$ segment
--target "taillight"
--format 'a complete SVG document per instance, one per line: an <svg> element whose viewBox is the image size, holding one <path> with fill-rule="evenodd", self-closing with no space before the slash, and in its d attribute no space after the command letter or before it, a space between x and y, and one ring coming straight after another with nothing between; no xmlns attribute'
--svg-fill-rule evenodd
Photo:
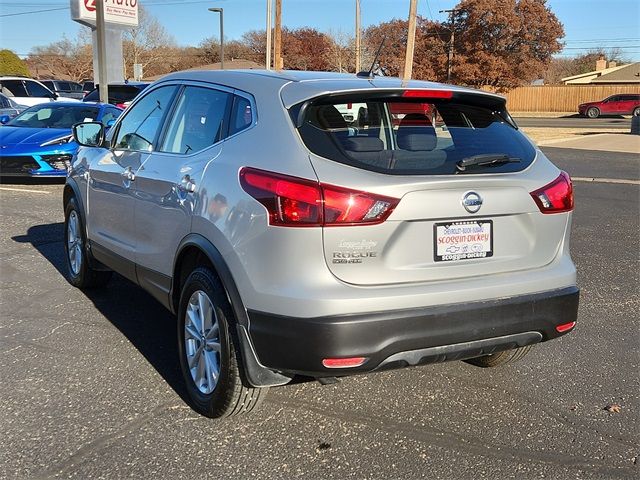
<svg viewBox="0 0 640 480"><path fill-rule="evenodd" d="M392 212L400 200L370 193L324 184L318 182L246 167L240 170L240 182L243 189L250 195L264 205L269 214L269 224L277 226L337 226L377 224L384 222Z"/></svg>
<svg viewBox="0 0 640 480"><path fill-rule="evenodd" d="M538 206L541 212L545 214L556 213L571 211L574 207L574 201L572 183L569 175L563 171L554 181L543 187L532 192L531 195Z"/></svg>

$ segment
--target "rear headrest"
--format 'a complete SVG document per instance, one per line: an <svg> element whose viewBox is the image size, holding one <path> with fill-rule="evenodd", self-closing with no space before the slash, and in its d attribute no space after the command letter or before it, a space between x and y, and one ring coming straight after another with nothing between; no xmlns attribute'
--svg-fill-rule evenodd
<svg viewBox="0 0 640 480"><path fill-rule="evenodd" d="M384 145L381 139L373 137L357 137L344 140L344 145L347 150L358 152L370 152L381 151L384 149Z"/></svg>
<svg viewBox="0 0 640 480"><path fill-rule="evenodd" d="M319 107L317 113L319 122L323 128L328 129L343 129L347 128L347 123L342 115L335 106L331 105L325 105Z"/></svg>
<svg viewBox="0 0 640 480"><path fill-rule="evenodd" d="M417 151L431 151L437 146L437 138L435 129L430 123L425 114L413 113L405 116L400 123L397 133L397 139L398 145L402 150Z"/></svg>

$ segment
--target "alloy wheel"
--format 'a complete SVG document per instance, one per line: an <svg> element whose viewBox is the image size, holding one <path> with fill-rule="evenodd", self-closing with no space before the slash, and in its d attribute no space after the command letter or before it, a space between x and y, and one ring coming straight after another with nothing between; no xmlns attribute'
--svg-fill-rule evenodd
<svg viewBox="0 0 640 480"><path fill-rule="evenodd" d="M83 243L81 233L79 218L77 213L74 209L69 215L67 229L67 249L69 264L72 272L75 276L79 274L82 266L82 253Z"/></svg>
<svg viewBox="0 0 640 480"><path fill-rule="evenodd" d="M184 331L185 353L189 370L194 383L201 393L210 394L215 389L220 375L221 348L219 323L211 300L203 290L197 290L190 297L185 314Z"/></svg>

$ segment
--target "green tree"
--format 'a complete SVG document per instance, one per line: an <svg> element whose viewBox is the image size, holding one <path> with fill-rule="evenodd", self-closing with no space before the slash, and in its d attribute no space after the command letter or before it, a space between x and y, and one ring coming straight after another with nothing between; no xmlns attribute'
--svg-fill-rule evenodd
<svg viewBox="0 0 640 480"><path fill-rule="evenodd" d="M22 60L13 52L10 50L4 49L0 51L0 75L12 75L29 76L30 74L28 69L26 63Z"/></svg>

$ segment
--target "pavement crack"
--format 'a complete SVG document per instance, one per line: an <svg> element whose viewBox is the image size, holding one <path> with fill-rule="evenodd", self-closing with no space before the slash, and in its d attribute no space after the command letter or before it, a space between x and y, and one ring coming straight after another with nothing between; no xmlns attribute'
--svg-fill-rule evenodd
<svg viewBox="0 0 640 480"><path fill-rule="evenodd" d="M164 402L146 413L125 423L119 428L113 432L98 437L92 441L82 446L65 460L51 467L43 472L35 478L46 479L53 477L68 476L79 463L86 458L97 451L107 446L113 441L131 434L145 423L155 418L156 415L164 410L168 410L175 407L175 402Z"/></svg>
<svg viewBox="0 0 640 480"><path fill-rule="evenodd" d="M437 448L447 448L466 453L471 453L481 456L497 458L509 461L526 461L568 467L579 468L611 478L616 477L625 477L636 470L631 468L617 465L607 465L590 462L585 459L571 456L567 454L519 449L505 445L493 445L482 439L477 439L452 432L443 431L423 426L412 425L396 421L387 417L380 417L334 408L326 408L320 405L288 397L284 395L271 393L264 401L292 408L300 408L342 421L364 425L395 435L403 435L414 440L432 445Z"/></svg>

